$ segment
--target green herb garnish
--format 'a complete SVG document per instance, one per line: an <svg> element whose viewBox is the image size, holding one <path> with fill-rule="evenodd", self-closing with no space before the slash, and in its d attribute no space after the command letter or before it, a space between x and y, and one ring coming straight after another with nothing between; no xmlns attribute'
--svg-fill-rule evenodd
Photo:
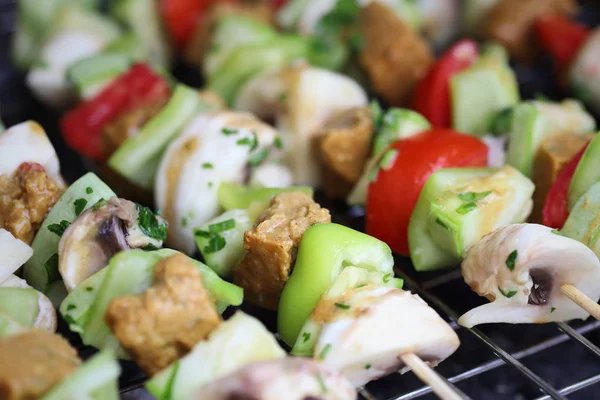
<svg viewBox="0 0 600 400"><path fill-rule="evenodd" d="M502 288L498 286L498 289L503 296L507 298L510 298L517 294L517 290L512 290L507 292L502 289Z"/></svg>
<svg viewBox="0 0 600 400"><path fill-rule="evenodd" d="M322 393L327 393L328 390L323 379L323 378L320 373L316 373L316 375L315 376L318 382L321 389Z"/></svg>
<svg viewBox="0 0 600 400"><path fill-rule="evenodd" d="M88 194L92 194L93 192L93 188L91 187L87 187L86 189L86 193Z"/></svg>
<svg viewBox="0 0 600 400"><path fill-rule="evenodd" d="M283 148L283 144L282 140L280 136L276 136L273 142L273 146L278 149L282 149Z"/></svg>
<svg viewBox="0 0 600 400"><path fill-rule="evenodd" d="M82 213L86 206L88 202L87 200L83 198L80 198L74 201L74 208L76 216L78 216Z"/></svg>
<svg viewBox="0 0 600 400"><path fill-rule="evenodd" d="M69 304L67 307L67 311L69 311L73 310L77 308L77 306L73 304Z"/></svg>
<svg viewBox="0 0 600 400"><path fill-rule="evenodd" d="M108 202L104 199L100 199L92 206L92 210L94 211L98 211L100 208L104 207L107 203Z"/></svg>
<svg viewBox="0 0 600 400"><path fill-rule="evenodd" d="M265 148L261 150L249 158L248 163L249 165L254 166L258 165L264 161L269 155L269 150Z"/></svg>
<svg viewBox="0 0 600 400"><path fill-rule="evenodd" d="M365 369L367 370L371 368L373 366L370 364L366 364L364 368Z"/></svg>
<svg viewBox="0 0 600 400"><path fill-rule="evenodd" d="M306 343L310 338L311 337L311 333L307 332L303 332L302 335L303 343Z"/></svg>
<svg viewBox="0 0 600 400"><path fill-rule="evenodd" d="M230 219L218 223L212 224L208 226L209 232L214 233L218 233L233 229L235 228L236 224L236 223L235 219Z"/></svg>
<svg viewBox="0 0 600 400"><path fill-rule="evenodd" d="M550 313L552 313L557 309L555 307L551 307Z"/></svg>
<svg viewBox="0 0 600 400"><path fill-rule="evenodd" d="M153 239L158 240L165 242L167 237L167 223L164 221L160 221L152 211L148 208L140 205L136 203L136 206L138 214L138 223L143 233L147 236Z"/></svg>
<svg viewBox="0 0 600 400"><path fill-rule="evenodd" d="M458 196L460 200L467 202L477 202L483 199L488 196L491 192L492 191L487 191L485 192L468 192L460 193Z"/></svg>
<svg viewBox="0 0 600 400"><path fill-rule="evenodd" d="M459 207L456 210L457 213L463 215L467 214L478 207L476 205L475 203L466 203L464 204L463 204Z"/></svg>
<svg viewBox="0 0 600 400"><path fill-rule="evenodd" d="M93 291L95 289L92 287L86 287L85 290L89 292Z"/></svg>
<svg viewBox="0 0 600 400"><path fill-rule="evenodd" d="M329 342L322 350L319 355L319 359L322 360L324 360L326 357L328 353L331 349L332 346Z"/></svg>
<svg viewBox="0 0 600 400"><path fill-rule="evenodd" d="M519 251L515 250L510 253L505 262L507 267L510 271L513 271L515 267L515 262L517 258L518 254L518 252Z"/></svg>
<svg viewBox="0 0 600 400"><path fill-rule="evenodd" d="M203 169L214 169L214 165L210 163L203 163L202 166Z"/></svg>
<svg viewBox="0 0 600 400"><path fill-rule="evenodd" d="M223 128L221 132L225 135L228 136L233 135L238 133L238 131L233 129L225 128Z"/></svg>
<svg viewBox="0 0 600 400"><path fill-rule="evenodd" d="M203 254L209 254L217 252L223 249L226 244L226 240L222 236L215 232L203 231L198 229L193 232L195 236L203 237L209 239L208 245L204 246L202 250Z"/></svg>
<svg viewBox="0 0 600 400"><path fill-rule="evenodd" d="M389 274L385 274L382 279L383 281L383 283L388 283L392 277L394 275L391 273L387 273Z"/></svg>
<svg viewBox="0 0 600 400"><path fill-rule="evenodd" d="M436 218L435 223L439 225L443 228L447 230L449 230L449 226L443 222L443 221L438 218Z"/></svg>
<svg viewBox="0 0 600 400"><path fill-rule="evenodd" d="M344 303L337 303L337 302L333 304L338 308L342 309L347 310L351 308L351 306Z"/></svg>
<svg viewBox="0 0 600 400"><path fill-rule="evenodd" d="M61 222L53 224L48 225L47 229L51 232L56 234L58 237L62 236L65 230L69 227L71 223L69 221L63 220Z"/></svg>

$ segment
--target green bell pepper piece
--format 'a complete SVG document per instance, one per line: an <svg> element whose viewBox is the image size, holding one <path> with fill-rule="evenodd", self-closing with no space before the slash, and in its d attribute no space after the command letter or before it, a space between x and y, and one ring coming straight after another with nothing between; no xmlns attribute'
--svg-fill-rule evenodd
<svg viewBox="0 0 600 400"><path fill-rule="evenodd" d="M344 267L353 266L392 275L394 262L390 248L384 242L365 234L341 225L331 223L313 225L305 233L299 247L296 261L293 272L284 288L280 301L278 312L278 331L282 339L290 346L294 344L305 322L323 294L329 289Z"/></svg>

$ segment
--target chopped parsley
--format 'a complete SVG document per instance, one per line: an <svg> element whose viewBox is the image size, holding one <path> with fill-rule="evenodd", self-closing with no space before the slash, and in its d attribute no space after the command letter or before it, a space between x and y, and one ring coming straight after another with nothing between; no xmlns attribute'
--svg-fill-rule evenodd
<svg viewBox="0 0 600 400"><path fill-rule="evenodd" d="M86 189L86 193L88 194L92 194L93 192L93 188L91 187L87 187Z"/></svg>
<svg viewBox="0 0 600 400"><path fill-rule="evenodd" d="M351 308L351 306L344 303L336 303L338 302L334 303L335 307L342 309L347 310Z"/></svg>
<svg viewBox="0 0 600 400"><path fill-rule="evenodd" d="M370 364L366 364L364 368L365 369L367 370L371 368L373 366Z"/></svg>
<svg viewBox="0 0 600 400"><path fill-rule="evenodd" d="M208 187L211 188L213 187L213 182L208 182Z"/></svg>
<svg viewBox="0 0 600 400"><path fill-rule="evenodd" d="M321 389L322 393L327 393L328 390L323 378L320 373L316 373L315 377Z"/></svg>
<svg viewBox="0 0 600 400"><path fill-rule="evenodd" d="M246 145L250 146L250 151L251 151L255 150L258 146L258 139L257 135L255 131L252 131L252 137L250 138L247 137L237 140L236 144L241 145Z"/></svg>
<svg viewBox="0 0 600 400"><path fill-rule="evenodd" d="M306 343L310 338L311 337L311 333L307 332L303 332L302 335L303 343Z"/></svg>
<svg viewBox="0 0 600 400"><path fill-rule="evenodd" d="M487 191L485 192L464 192L459 194L458 196L460 200L467 202L477 202L486 198L490 193L491 195L491 191Z"/></svg>
<svg viewBox="0 0 600 400"><path fill-rule="evenodd" d="M75 320L71 315L67 314L65 314L63 318L64 318L65 322L67 322L68 325L77 325L77 324Z"/></svg>
<svg viewBox="0 0 600 400"><path fill-rule="evenodd" d="M332 346L329 342L322 350L319 355L319 359L322 360L324 360L331 349Z"/></svg>
<svg viewBox="0 0 600 400"><path fill-rule="evenodd" d="M269 156L269 150L265 148L261 150L249 158L248 163L249 164L253 166L259 165L261 163Z"/></svg>
<svg viewBox="0 0 600 400"><path fill-rule="evenodd" d="M210 163L203 163L202 166L203 169L214 169L214 165Z"/></svg>
<svg viewBox="0 0 600 400"><path fill-rule="evenodd" d="M153 239L158 240L165 242L167 237L167 223L158 219L154 213L148 208L140 205L136 203L136 206L138 214L138 223L140 228L145 235Z"/></svg>
<svg viewBox="0 0 600 400"><path fill-rule="evenodd" d="M358 285L354 288L361 288L366 286L366 284L361 284L359 285Z"/></svg>
<svg viewBox="0 0 600 400"><path fill-rule="evenodd" d="M287 93L284 91L280 93L278 97L278 102L282 104L284 104L287 98Z"/></svg>
<svg viewBox="0 0 600 400"><path fill-rule="evenodd" d="M107 201L104 199L100 199L92 206L92 210L95 211L96 211L103 207L107 204Z"/></svg>
<svg viewBox="0 0 600 400"><path fill-rule="evenodd" d="M322 17L318 22L315 28L316 37L320 38L322 42L322 46L326 49L330 48L341 41L343 35L347 28L353 26L357 23L360 7L357 0L339 0L335 3L335 7L327 14Z"/></svg>
<svg viewBox="0 0 600 400"><path fill-rule="evenodd" d="M388 283L392 277L394 275L391 273L387 273L389 274L385 274L382 279L383 281L383 283Z"/></svg>
<svg viewBox="0 0 600 400"><path fill-rule="evenodd" d="M74 208L76 216L79 216L84 210L88 202L87 200L83 198L78 198L80 199L75 200L73 204L74 204Z"/></svg>
<svg viewBox="0 0 600 400"><path fill-rule="evenodd" d="M182 217L181 222L182 227L184 227L184 228L188 226L188 219L186 217Z"/></svg>
<svg viewBox="0 0 600 400"><path fill-rule="evenodd" d="M226 243L226 239L218 233L214 232L200 230L196 229L194 232L195 236L204 238L209 239L208 244L201 249L204 255L213 253L217 252L221 250L225 247Z"/></svg>
<svg viewBox="0 0 600 400"><path fill-rule="evenodd" d="M218 223L212 224L208 226L209 232L214 233L218 233L233 229L235 228L236 224L236 223L235 219L230 219Z"/></svg>
<svg viewBox="0 0 600 400"><path fill-rule="evenodd" d="M86 287L85 290L89 292L93 291L95 289L92 287Z"/></svg>
<svg viewBox="0 0 600 400"><path fill-rule="evenodd" d="M550 312L551 313L552 313L557 309L555 307L551 307Z"/></svg>
<svg viewBox="0 0 600 400"><path fill-rule="evenodd" d="M67 307L67 311L69 311L73 310L77 308L77 306L73 304L69 304Z"/></svg>
<svg viewBox="0 0 600 400"><path fill-rule="evenodd" d="M457 208L456 211L458 214L463 215L467 214L473 210L477 208L476 203L470 202L472 203L466 203Z"/></svg>
<svg viewBox="0 0 600 400"><path fill-rule="evenodd" d="M441 220L438 218L436 218L435 223L439 225L443 228L447 230L449 230L449 226Z"/></svg>
<svg viewBox="0 0 600 400"><path fill-rule="evenodd" d="M233 135L238 133L238 131L233 129L225 128L223 128L221 132L223 133L221 134L228 136Z"/></svg>
<svg viewBox="0 0 600 400"><path fill-rule="evenodd" d="M54 233L58 236L62 236L65 230L70 226L70 222L65 220L62 220L61 222L53 224L48 225L47 229L51 232Z"/></svg>
<svg viewBox="0 0 600 400"><path fill-rule="evenodd" d="M280 136L276 136L273 142L273 146L278 149L282 149L283 148L283 144L282 140Z"/></svg>
<svg viewBox="0 0 600 400"><path fill-rule="evenodd" d="M503 296L507 298L510 298L516 295L517 294L517 290L511 290L507 292L503 290L499 285L498 288L498 289Z"/></svg>
<svg viewBox="0 0 600 400"><path fill-rule="evenodd" d="M510 253L505 262L507 267L510 271L514 271L515 266L515 262L517 258L518 254L518 252L519 251L515 250Z"/></svg>

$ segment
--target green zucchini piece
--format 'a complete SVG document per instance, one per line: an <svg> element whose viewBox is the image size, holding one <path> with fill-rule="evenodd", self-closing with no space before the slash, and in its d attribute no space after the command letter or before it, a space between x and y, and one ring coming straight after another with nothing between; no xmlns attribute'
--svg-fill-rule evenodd
<svg viewBox="0 0 600 400"><path fill-rule="evenodd" d="M109 53L102 54L81 60L70 67L67 71L67 78L74 86L77 91L80 98L87 99L94 97L106 85L123 73L127 71L133 62L129 56L121 54L114 54Z"/></svg>
<svg viewBox="0 0 600 400"><path fill-rule="evenodd" d="M151 64L157 66L164 67L168 67L171 55L166 35L163 29L158 7L158 2L151 0L113 0L110 7L111 15L121 22L131 31L142 40Z"/></svg>
<svg viewBox="0 0 600 400"><path fill-rule="evenodd" d="M237 312L234 316L218 326L210 335L208 339L197 343L190 353L160 372L147 382L146 387L158 400L184 400L189 399L192 392L207 383L227 375L244 366L253 362L268 361L285 357L285 353L280 347L272 334L256 319L241 312Z"/></svg>
<svg viewBox="0 0 600 400"><path fill-rule="evenodd" d="M32 327L39 313L39 308L38 304L40 293L33 289L16 287L0 287L0 311L10 315L16 322L25 327L30 328Z"/></svg>
<svg viewBox="0 0 600 400"><path fill-rule="evenodd" d="M467 70L452 77L451 82L451 91L453 126L458 131L479 136L486 134L490 123L496 113L518 103L519 99L518 87L515 76L508 63L504 49L496 45L489 46L479 59Z"/></svg>
<svg viewBox="0 0 600 400"><path fill-rule="evenodd" d="M193 230L197 246L203 257L206 264L220 276L226 278L232 276L234 268L244 255L244 232L253 228L254 220L246 210L237 209L228 211Z"/></svg>
<svg viewBox="0 0 600 400"><path fill-rule="evenodd" d="M247 209L255 203L260 203L264 210L267 208L272 198L281 193L299 191L313 198L313 188L308 186L295 186L283 188L271 188L252 186L246 186L242 184L230 182L224 182L219 185L218 192L218 199L220 207L227 211L238 209Z"/></svg>
<svg viewBox="0 0 600 400"><path fill-rule="evenodd" d="M596 255L600 257L600 220L597 215L600 215L600 182L596 182L576 203L560 232L566 236L581 242L590 248Z"/></svg>
<svg viewBox="0 0 600 400"><path fill-rule="evenodd" d="M514 168L508 166L501 169L469 168L441 169L431 175L421 193L409 223L409 243L411 259L416 270L425 271L454 266L459 264L466 249L485 235L500 227L516 223L524 222L531 211L534 186L530 180Z"/></svg>
<svg viewBox="0 0 600 400"><path fill-rule="evenodd" d="M44 294L53 282L60 280L58 269L58 245L60 238L55 229L57 225L67 226L76 218L74 202L79 199L86 199L84 210L92 206L102 199L106 200L116 195L102 180L92 173L88 173L72 184L64 193L43 222L31 245L34 251L32 256L24 267L24 277L29 284Z"/></svg>
<svg viewBox="0 0 600 400"><path fill-rule="evenodd" d="M568 210L571 211L577 202L595 183L600 181L600 135L596 135L590 142L577 166L568 190Z"/></svg>
<svg viewBox="0 0 600 400"><path fill-rule="evenodd" d="M267 24L254 18L245 15L234 14L221 17L215 27L209 48L204 59L203 69L206 76L210 78L219 68L231 53L237 48L248 45L263 43L276 38L278 35L277 31Z"/></svg>
<svg viewBox="0 0 600 400"><path fill-rule="evenodd" d="M40 399L43 400L65 400L79 398L83 398L95 400L118 400L119 396L117 383L121 370L121 368L113 353L109 351L103 351L96 354L82 364L75 372L53 388Z"/></svg>
<svg viewBox="0 0 600 400"><path fill-rule="evenodd" d="M173 94L166 106L135 135L126 140L108 160L108 165L130 181L146 189L152 189L154 182L154 177L162 154L170 142L193 116L206 107L201 100L197 91L180 83L175 89Z"/></svg>
<svg viewBox="0 0 600 400"><path fill-rule="evenodd" d="M512 165L528 177L532 177L532 169L535 156L548 128L548 122L531 101L520 104L513 108L512 115L512 119L509 136L509 140L506 164Z"/></svg>
<svg viewBox="0 0 600 400"><path fill-rule="evenodd" d="M282 35L277 38L263 43L244 46L236 48L222 63L220 68L208 79L208 88L215 90L223 97L227 104L232 104L240 88L252 77L268 70L275 70L285 66L296 59L305 58L309 51L309 41L302 37L290 35Z"/></svg>
<svg viewBox="0 0 600 400"><path fill-rule="evenodd" d="M403 279L391 277L394 274L386 274L376 271L371 271L361 268L349 266L344 268L327 291L321 298L320 301L334 300L344 295L349 289L353 289L359 286L363 286L370 284L401 289L403 285ZM314 352L314 348L318 340L321 329L319 322L309 317L305 323L292 349L291 353L296 356L312 356Z"/></svg>
<svg viewBox="0 0 600 400"><path fill-rule="evenodd" d="M425 117L414 111L406 109L396 108L391 108L382 114L380 124L374 139L372 157L379 157L387 148L391 144L400 139L408 138L431 128L431 125Z"/></svg>
<svg viewBox="0 0 600 400"><path fill-rule="evenodd" d="M107 45L102 52L105 54L120 54L128 57L134 61L140 61L147 60L149 56L148 52L142 41L137 35L129 33L121 36Z"/></svg>
<svg viewBox="0 0 600 400"><path fill-rule="evenodd" d="M28 329L19 323L18 321L9 314L5 312L0 310L0 339L4 337L19 333L24 331Z"/></svg>

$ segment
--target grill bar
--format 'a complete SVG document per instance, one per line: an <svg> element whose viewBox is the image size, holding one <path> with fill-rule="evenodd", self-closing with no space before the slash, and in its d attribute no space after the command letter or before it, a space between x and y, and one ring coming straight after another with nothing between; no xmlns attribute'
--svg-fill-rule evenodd
<svg viewBox="0 0 600 400"><path fill-rule="evenodd" d="M560 390L560 393L566 395L570 394L582 389L590 386L597 383L600 383L600 374L596 375L568 386ZM543 396L534 400L548 400L552 398L549 396Z"/></svg>

